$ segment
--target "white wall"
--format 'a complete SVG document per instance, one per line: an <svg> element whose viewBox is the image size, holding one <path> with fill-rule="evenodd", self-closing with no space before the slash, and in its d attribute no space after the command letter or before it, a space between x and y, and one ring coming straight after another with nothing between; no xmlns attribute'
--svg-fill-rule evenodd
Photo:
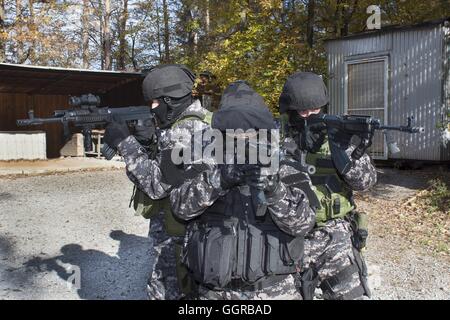
<svg viewBox="0 0 450 320"><path fill-rule="evenodd" d="M46 159L46 134L42 131L31 131L29 132L0 132L0 160L31 160Z"/></svg>

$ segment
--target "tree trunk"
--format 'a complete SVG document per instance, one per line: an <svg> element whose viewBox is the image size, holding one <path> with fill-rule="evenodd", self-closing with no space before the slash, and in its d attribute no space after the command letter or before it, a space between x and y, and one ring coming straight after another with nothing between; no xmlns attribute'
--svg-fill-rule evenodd
<svg viewBox="0 0 450 320"><path fill-rule="evenodd" d="M117 65L118 70L125 70L126 66L125 62L126 56L126 27L128 16L128 0L123 0L123 9L120 16L119 27L119 51Z"/></svg>
<svg viewBox="0 0 450 320"><path fill-rule="evenodd" d="M30 0L28 1L29 11L30 15L28 23L28 30L32 31L36 31L37 27L35 23L34 16L34 9L33 4L34 6L34 0ZM30 43L26 57L24 57L22 63L24 63L29 57L32 63L34 63L34 51L36 40L35 42L35 37L32 37L32 39Z"/></svg>
<svg viewBox="0 0 450 320"><path fill-rule="evenodd" d="M209 37L210 29L210 1L208 0L206 0L205 15L205 26L206 36Z"/></svg>
<svg viewBox="0 0 450 320"><path fill-rule="evenodd" d="M316 5L315 0L309 0L307 7L307 14L308 12L306 31L307 42L310 48L311 47L312 48L314 44L314 33L315 17L315 13Z"/></svg>
<svg viewBox="0 0 450 320"><path fill-rule="evenodd" d="M97 11L96 13L98 17L99 23L99 28L98 32L99 38L98 47L100 47L100 59L101 69L104 70L105 68L105 60L104 39L104 10L100 0L100 7Z"/></svg>
<svg viewBox="0 0 450 320"><path fill-rule="evenodd" d="M133 70L136 71L138 71L138 64L136 60L135 48L136 46L136 37L134 36L132 37L131 48L131 56L130 58L133 66Z"/></svg>
<svg viewBox="0 0 450 320"><path fill-rule="evenodd" d="M334 19L333 33L335 38L340 37L342 15L342 9L340 5L341 4L341 0L338 0L336 3L336 9Z"/></svg>
<svg viewBox="0 0 450 320"><path fill-rule="evenodd" d="M6 39L3 39L3 35L5 30L5 5L4 0L0 0L0 35L1 33L0 40L0 63L5 62L6 58L6 44L5 46Z"/></svg>
<svg viewBox="0 0 450 320"><path fill-rule="evenodd" d="M104 69L108 70L112 70L112 54L111 33L110 21L111 15L111 5L110 0L105 0L104 5L104 62Z"/></svg>
<svg viewBox="0 0 450 320"><path fill-rule="evenodd" d="M23 9L22 4L22 0L16 0L16 27L15 25L16 32L20 35L17 40L16 38L17 43L16 58L17 63L21 63L20 62L23 58L23 39L21 39L22 35L21 36L22 30L22 11Z"/></svg>
<svg viewBox="0 0 450 320"><path fill-rule="evenodd" d="M199 32L198 28L195 28L192 32L193 53L195 55L199 54L198 53L199 37ZM192 9L190 11L190 15L191 21L198 19L199 15L200 15L199 8L197 5L194 5Z"/></svg>
<svg viewBox="0 0 450 320"><path fill-rule="evenodd" d="M169 20L169 16L167 0L163 0L163 9L164 29L164 62L169 64L171 60L170 55L170 39Z"/></svg>
<svg viewBox="0 0 450 320"><path fill-rule="evenodd" d="M161 34L161 20L160 13L161 15L160 8L158 2L158 1L155 2L156 6L156 15L157 33L157 41L158 47L159 63L162 63L163 59L162 47Z"/></svg>
<svg viewBox="0 0 450 320"><path fill-rule="evenodd" d="M90 9L89 0L83 0L82 24L82 68L84 69L88 69L89 67L89 27Z"/></svg>
<svg viewBox="0 0 450 320"><path fill-rule="evenodd" d="M353 3L352 7L346 10L343 15L343 21L341 31L341 36L347 36L349 33L349 26L351 22L352 17L358 6L358 0L354 0Z"/></svg>

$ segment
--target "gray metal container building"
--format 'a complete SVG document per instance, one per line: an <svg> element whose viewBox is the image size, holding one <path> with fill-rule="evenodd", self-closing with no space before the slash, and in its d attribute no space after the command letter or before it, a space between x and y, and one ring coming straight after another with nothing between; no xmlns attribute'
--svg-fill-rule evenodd
<svg viewBox="0 0 450 320"><path fill-rule="evenodd" d="M401 151L396 154L389 154L384 135L380 133L375 137L371 152L374 157L380 159L403 159L437 161L450 161L450 143L444 144L443 134L449 129L450 96L450 19L409 26L387 27L377 31L372 31L332 40L326 42L328 61L330 101L330 114L362 114L375 116L387 124L405 124L408 116L414 116L416 125L425 127L425 133L419 134L393 133L392 137L396 140Z"/></svg>

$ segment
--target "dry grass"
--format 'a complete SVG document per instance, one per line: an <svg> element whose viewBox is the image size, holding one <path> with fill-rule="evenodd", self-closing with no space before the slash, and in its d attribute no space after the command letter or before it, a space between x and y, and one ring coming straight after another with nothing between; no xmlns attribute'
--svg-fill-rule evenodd
<svg viewBox="0 0 450 320"><path fill-rule="evenodd" d="M429 187L419 192L414 196L405 201L394 200L374 199L367 196L357 196L357 203L361 209L369 213L371 217L371 226L375 227L378 233L399 236L410 241L413 245L423 246L431 250L440 255L450 256L450 191L449 184L437 178L429 181Z"/></svg>

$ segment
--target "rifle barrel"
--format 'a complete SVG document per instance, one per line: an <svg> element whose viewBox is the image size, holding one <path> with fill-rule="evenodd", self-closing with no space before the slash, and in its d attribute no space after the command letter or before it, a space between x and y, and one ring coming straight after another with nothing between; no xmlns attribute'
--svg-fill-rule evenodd
<svg viewBox="0 0 450 320"><path fill-rule="evenodd" d="M56 118L42 118L24 119L20 119L16 121L16 124L19 126L41 125L48 123L55 123L63 121L58 117Z"/></svg>
<svg viewBox="0 0 450 320"><path fill-rule="evenodd" d="M383 125L378 128L381 130L389 130L405 132L412 133L422 133L425 131L423 127L417 127L401 126L397 126Z"/></svg>

